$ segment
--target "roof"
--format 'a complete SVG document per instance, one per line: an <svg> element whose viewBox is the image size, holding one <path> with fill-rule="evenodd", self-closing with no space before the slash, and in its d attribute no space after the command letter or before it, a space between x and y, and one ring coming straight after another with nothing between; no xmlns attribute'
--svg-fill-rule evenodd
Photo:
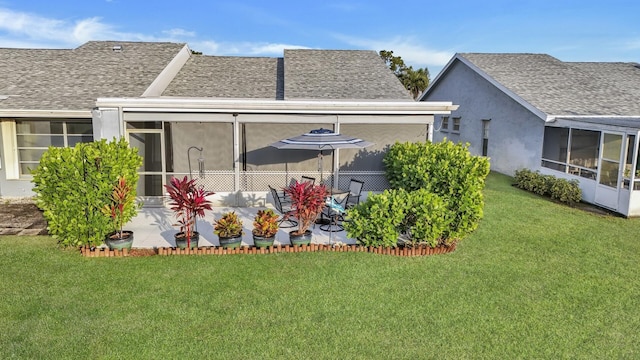
<svg viewBox="0 0 640 360"><path fill-rule="evenodd" d="M455 60L462 61L488 80L501 88L525 106L529 104L550 116L640 116L640 66L636 63L612 62L564 62L545 54L505 54L463 53L456 55L434 82L438 81Z"/></svg>
<svg viewBox="0 0 640 360"><path fill-rule="evenodd" d="M375 51L355 50L285 50L284 54L285 78L285 99L327 99L394 100L402 100L413 101L413 99L397 78L389 69L381 58Z"/></svg>
<svg viewBox="0 0 640 360"><path fill-rule="evenodd" d="M98 97L122 97L141 96L158 75L185 45L176 43L152 42L91 41L75 49L52 50L48 49L0 49L0 100L0 109L67 110L89 110L93 108ZM121 50L114 50L114 46L119 46Z"/></svg>
<svg viewBox="0 0 640 360"><path fill-rule="evenodd" d="M278 65L282 63L281 59L273 58L245 57L206 56L192 54L190 58L163 93L163 96L193 97L236 98L254 98L267 99L282 98L282 89L277 86L282 82L282 71L278 72Z"/></svg>
<svg viewBox="0 0 640 360"><path fill-rule="evenodd" d="M378 100L413 101L409 94L375 51L345 50L312 50L286 49L282 58L231 57L192 55L185 65L164 92L162 96L185 97L239 98L250 99L291 100Z"/></svg>

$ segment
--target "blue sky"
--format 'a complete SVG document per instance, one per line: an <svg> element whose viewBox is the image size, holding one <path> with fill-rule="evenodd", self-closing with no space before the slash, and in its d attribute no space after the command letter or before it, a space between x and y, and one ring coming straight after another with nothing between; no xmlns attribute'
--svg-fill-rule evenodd
<svg viewBox="0 0 640 360"><path fill-rule="evenodd" d="M191 48L209 55L266 56L282 56L282 48L351 49L390 50L414 67L427 67L433 78L456 52L515 52L546 53L565 61L640 61L640 1L600 0L564 0L406 1L348 0L212 1L73 0L65 1L39 0L0 0L0 47L57 48L73 48L89 40L169 41L188 43Z"/></svg>

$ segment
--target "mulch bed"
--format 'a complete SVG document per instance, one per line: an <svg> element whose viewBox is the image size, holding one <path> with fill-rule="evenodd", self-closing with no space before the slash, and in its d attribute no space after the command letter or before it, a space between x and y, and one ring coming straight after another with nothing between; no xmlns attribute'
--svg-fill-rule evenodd
<svg viewBox="0 0 640 360"><path fill-rule="evenodd" d="M81 248L82 255L88 257L115 257L148 256L158 255L162 256L185 255L220 255L253 254L295 253L304 252L365 252L385 255L414 257L450 253L456 249L456 242L449 246L439 246L434 248L428 247L399 247L395 248L371 247L356 245L350 245L332 246L324 244L314 244L298 246L284 245L280 245L264 248L259 248L252 246L244 246L234 249L228 249L216 246L208 247L202 247L194 249L187 249L169 248L165 247L152 249L110 250L106 248L93 248L85 247Z"/></svg>

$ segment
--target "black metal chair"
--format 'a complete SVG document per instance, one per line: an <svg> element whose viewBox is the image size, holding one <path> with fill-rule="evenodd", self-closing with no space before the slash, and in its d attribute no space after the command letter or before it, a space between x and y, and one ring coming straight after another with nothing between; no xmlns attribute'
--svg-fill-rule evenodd
<svg viewBox="0 0 640 360"><path fill-rule="evenodd" d="M272 196L274 205L276 209L282 216L282 217L278 223L280 228L289 228L294 227L298 225L297 221L291 219L294 215L293 211L288 204L283 205L283 202L276 189L270 186L269 185L270 192ZM282 224L287 223L286 226Z"/></svg>
<svg viewBox="0 0 640 360"><path fill-rule="evenodd" d="M349 194L348 199L346 205L346 209L354 206L360 202L361 193L365 182L351 178L349 186Z"/></svg>
<svg viewBox="0 0 640 360"><path fill-rule="evenodd" d="M342 224L344 217L345 207L347 203L350 196L351 195L347 194L342 196L331 196L327 198L327 202L320 215L321 219L328 218L328 223L323 223L320 227L321 230L331 232L337 232L345 230Z"/></svg>
<svg viewBox="0 0 640 360"><path fill-rule="evenodd" d="M313 185L315 185L315 183L316 179L313 177L305 176L301 176L301 180L300 183L309 182Z"/></svg>

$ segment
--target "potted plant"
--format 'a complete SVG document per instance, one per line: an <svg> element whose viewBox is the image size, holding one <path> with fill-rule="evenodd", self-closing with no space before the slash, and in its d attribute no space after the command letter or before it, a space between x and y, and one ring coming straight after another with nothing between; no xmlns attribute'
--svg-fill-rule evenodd
<svg viewBox="0 0 640 360"><path fill-rule="evenodd" d="M198 246L199 234L196 230L196 222L198 217L205 217L205 210L212 210L211 203L206 197L214 194L214 192L204 190L203 186L196 186L196 179L188 180L186 176L182 180L172 176L169 184L165 186L172 201L169 205L171 210L173 210L178 221L176 226L180 226L180 231L175 236L176 246L180 248L194 248Z"/></svg>
<svg viewBox="0 0 640 360"><path fill-rule="evenodd" d="M102 212L113 220L114 231L108 234L105 239L105 243L111 250L118 249L131 249L133 241L133 232L123 230L123 225L134 217L139 206L135 204L135 192L132 186L125 177L118 177L117 181L113 188L112 192L110 196L111 203L103 206Z"/></svg>
<svg viewBox="0 0 640 360"><path fill-rule="evenodd" d="M253 228L252 232L254 244L257 247L265 247L272 246L274 242L276 234L279 228L278 219L279 221L279 216L271 209L267 209L265 210L259 210L256 215L253 222Z"/></svg>
<svg viewBox="0 0 640 360"><path fill-rule="evenodd" d="M298 230L294 230L289 233L290 239L292 245L309 244L311 240L312 234L309 228L313 224L325 205L325 200L327 195L327 191L325 185L315 185L309 182L300 183L296 181L294 183L283 189L290 199L293 213L298 218Z"/></svg>
<svg viewBox="0 0 640 360"><path fill-rule="evenodd" d="M235 212L228 212L223 214L221 218L217 220L214 220L214 232L219 238L220 245L224 248L238 248L241 244L243 231L242 228L242 221L240 220Z"/></svg>

